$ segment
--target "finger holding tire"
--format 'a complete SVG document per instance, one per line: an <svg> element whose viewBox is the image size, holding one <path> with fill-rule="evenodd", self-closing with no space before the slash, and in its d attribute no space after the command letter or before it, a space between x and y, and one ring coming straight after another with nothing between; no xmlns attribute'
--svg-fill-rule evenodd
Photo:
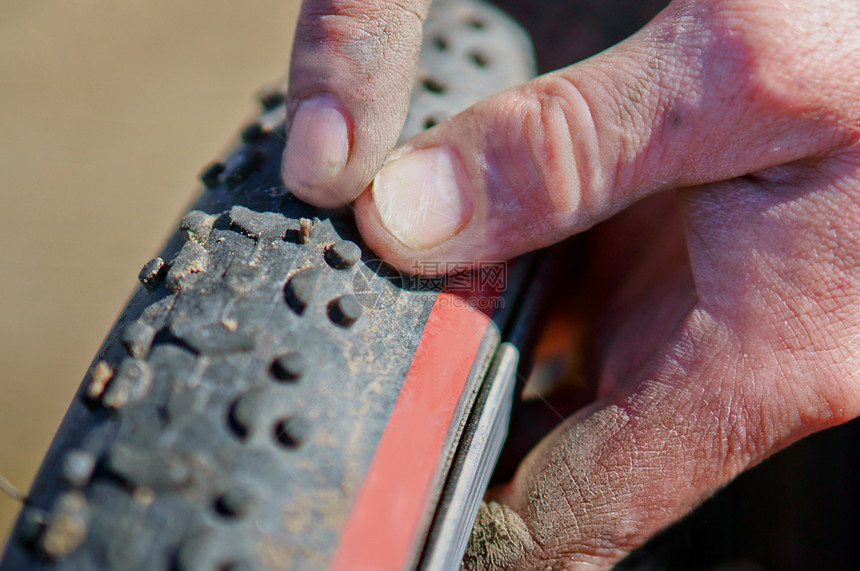
<svg viewBox="0 0 860 571"><path fill-rule="evenodd" d="M302 6L292 55L288 95L288 133L283 165L283 176L287 187L303 200L320 207L338 206L349 202L365 188L395 143L405 120L421 39L421 28L430 6L430 0L305 0Z"/></svg>

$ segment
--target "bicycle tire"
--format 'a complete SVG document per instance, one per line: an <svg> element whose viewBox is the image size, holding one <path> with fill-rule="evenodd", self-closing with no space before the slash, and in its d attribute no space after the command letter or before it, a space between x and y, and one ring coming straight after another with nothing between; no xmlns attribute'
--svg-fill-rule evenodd
<svg viewBox="0 0 860 571"><path fill-rule="evenodd" d="M282 88L262 95L263 113L241 132L241 140L224 160L208 166L201 175L205 189L158 257L143 266L138 287L96 356L51 445L0 562L0 569L175 569L179 570L448 568L457 564L506 426L517 356L509 331L529 313L525 279L534 267L526 260L511 270L505 291L453 293L415 285L374 260L358 235L349 209L319 210L299 201L283 187L278 174L285 130ZM535 66L526 34L497 10L476 0L436 1L427 22L418 77L404 136L412 135L487 95L530 78ZM472 301L491 298L505 302L503 311L477 311Z"/></svg>

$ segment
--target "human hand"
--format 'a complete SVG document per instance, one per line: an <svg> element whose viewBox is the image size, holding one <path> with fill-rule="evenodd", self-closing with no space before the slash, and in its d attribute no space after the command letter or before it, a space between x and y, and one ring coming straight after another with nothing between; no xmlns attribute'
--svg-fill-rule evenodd
<svg viewBox="0 0 860 571"><path fill-rule="evenodd" d="M290 128L283 162L283 176L288 188L299 197L320 207L338 206L352 200L365 189L396 142L405 121L421 39L421 28L430 6L430 0L381 0L375 3L364 0L307 0L302 3L291 60L287 104Z"/></svg>
<svg viewBox="0 0 860 571"><path fill-rule="evenodd" d="M705 0L674 2L643 30L603 54L486 100L410 141L394 154L355 205L362 236L378 254L403 269L423 260L462 261L505 259L583 231L622 212L596 231L592 280L602 285L589 370L600 385L599 400L566 421L526 458L512 483L496 492L494 500L481 511L466 561L470 567L609 567L744 470L802 436L860 415L858 348L860 328L860 148L858 144L860 37L856 24L860 8L848 0ZM299 192L308 201L326 204L331 196Z"/></svg>

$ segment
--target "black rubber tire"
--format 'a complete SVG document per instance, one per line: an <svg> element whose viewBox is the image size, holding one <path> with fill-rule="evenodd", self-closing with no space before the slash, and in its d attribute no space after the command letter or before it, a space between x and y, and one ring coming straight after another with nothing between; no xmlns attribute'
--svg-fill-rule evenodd
<svg viewBox="0 0 860 571"><path fill-rule="evenodd" d="M374 261L357 234L349 209L321 211L298 201L282 184L278 175L284 135L282 90L263 95L263 115L242 131L241 141L227 158L206 168L201 177L206 189L159 256L144 265L137 289L98 353L49 450L0 563L1 569L315 569L329 566L340 531L402 385L437 294L407 290ZM496 11L481 3L438 1L428 22L424 57L406 133L414 133L486 95L528 78L533 66L526 36ZM481 377L500 338L493 332L474 363L475 377ZM476 384L459 407L461 427L478 388ZM460 435L452 432L446 454L451 457Z"/></svg>

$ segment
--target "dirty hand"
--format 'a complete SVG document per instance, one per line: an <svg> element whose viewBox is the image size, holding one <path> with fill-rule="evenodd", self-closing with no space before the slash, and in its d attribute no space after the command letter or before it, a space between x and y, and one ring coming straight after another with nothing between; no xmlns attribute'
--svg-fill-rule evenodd
<svg viewBox="0 0 860 571"><path fill-rule="evenodd" d="M599 400L561 425L526 458L515 477L482 511L467 556L468 566L500 568L607 568L746 469L798 438L860 415L860 63L860 6L849 0L678 0L630 39L592 58L486 100L410 141L391 158L355 205L362 234L376 252L405 270L416 260L502 260L583 231L620 212L620 216L597 229L596 278L608 280L598 313L591 369L600 385ZM404 90L388 89L415 58L418 28L428 2L404 0L373 3L343 0L341 16L322 14L329 2L306 4L297 66L310 80L293 87L294 102L324 91L335 95L300 103L295 126L305 109L324 126L321 136L302 131L302 144L314 144L325 181L287 162L287 178L305 200L326 206L355 197L381 162L405 110ZM373 42L384 42L387 61L365 61L362 54L380 52ZM352 149L345 167L332 157Z"/></svg>

